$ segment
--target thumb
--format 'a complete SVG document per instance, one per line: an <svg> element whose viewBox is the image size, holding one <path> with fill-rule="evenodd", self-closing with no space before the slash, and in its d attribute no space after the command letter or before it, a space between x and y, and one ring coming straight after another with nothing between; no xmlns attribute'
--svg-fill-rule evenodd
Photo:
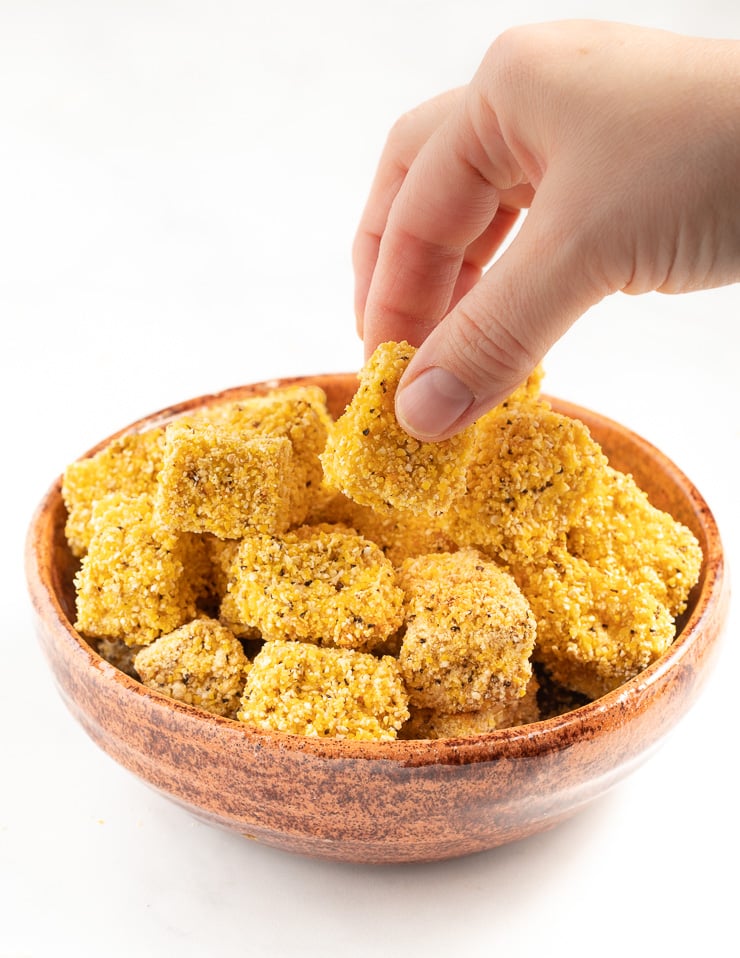
<svg viewBox="0 0 740 958"><path fill-rule="evenodd" d="M400 383L396 398L396 415L403 429L421 440L442 440L460 431L505 398L524 381L551 346L578 317L610 291L605 282L594 277L602 271L587 268L593 246L577 229L562 228L563 217L544 216L533 206L510 247L473 288L436 327L418 349Z"/></svg>

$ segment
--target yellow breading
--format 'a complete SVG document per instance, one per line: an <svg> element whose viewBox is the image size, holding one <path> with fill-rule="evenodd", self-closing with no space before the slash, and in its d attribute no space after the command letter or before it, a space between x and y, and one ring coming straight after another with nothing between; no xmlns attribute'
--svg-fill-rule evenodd
<svg viewBox="0 0 740 958"><path fill-rule="evenodd" d="M597 698L632 678L666 650L674 638L675 624L668 608L655 597L649 584L634 580L622 570L604 571L560 547L553 549L548 557L537 564L515 570L516 577L533 610L537 623L537 642L534 655L557 683L591 698Z"/></svg>
<svg viewBox="0 0 740 958"><path fill-rule="evenodd" d="M198 618L159 638L138 652L134 661L134 666L144 684L177 700L225 717L235 717L240 701L250 664L238 639L218 622L210 618Z"/></svg>
<svg viewBox="0 0 740 958"><path fill-rule="evenodd" d="M291 385L240 401L219 403L158 428L116 439L97 455L70 465L62 478L70 550L83 561L76 577L78 628L114 666L181 701L262 727L306 735L367 739L462 737L536 721L599 697L629 680L666 651L701 569L702 552L692 532L653 506L631 478L613 470L583 424L556 413L540 397L541 367L506 400L454 440L421 444L402 431L393 413L396 386L414 351L407 343L386 343L376 350L344 415L334 423L318 386ZM253 667L240 639L264 641Z"/></svg>
<svg viewBox="0 0 740 958"><path fill-rule="evenodd" d="M62 495L68 511L68 517L65 532L70 549L75 556L83 556L89 544L92 510L97 501L114 492L132 496L154 492L164 455L164 429L156 428L139 433L131 433L113 441L94 456L76 461L68 466L63 476Z"/></svg>
<svg viewBox="0 0 740 958"><path fill-rule="evenodd" d="M290 523L292 502L288 493L293 475L292 446L288 438L256 436L244 438L235 429L218 428L209 423L184 420L170 424L166 431L164 463L159 476L155 504L159 519L171 529L184 532L210 533L224 539L239 539L252 529L262 532L277 533L285 531Z"/></svg>
<svg viewBox="0 0 740 958"><path fill-rule="evenodd" d="M333 418L328 408L326 394L319 386L311 384L295 384L281 386L268 392L268 398L278 398L282 400L300 401L308 403L318 415L319 419L327 430L333 425Z"/></svg>
<svg viewBox="0 0 740 958"><path fill-rule="evenodd" d="M532 674L530 658L535 640L535 621L527 602L511 576L474 549L466 549L455 553L424 556L406 561L400 570L399 581L404 591L405 634L398 658L412 705L444 713L467 712L512 702L524 695Z"/></svg>
<svg viewBox="0 0 740 958"><path fill-rule="evenodd" d="M300 525L305 520L312 498L322 481L322 469L319 456L325 446L330 418L325 406L320 403L321 390L295 387L287 387L263 396L255 396L240 401L215 404L193 415L194 419L206 421L218 427L236 430L243 438L264 437L289 439L293 453L290 477L283 491L290 499L289 517L291 525Z"/></svg>
<svg viewBox="0 0 740 958"><path fill-rule="evenodd" d="M399 627L402 617L402 593L397 584L394 569L379 547L354 533L335 528L305 526L279 537L260 535L247 536L241 543L229 573L229 590L222 603L220 617L225 621L256 628L266 640L300 639L327 646L368 650L376 646Z"/></svg>
<svg viewBox="0 0 740 958"><path fill-rule="evenodd" d="M606 466L606 458L584 424L556 413L543 400L501 405L484 416L475 424L476 448L468 473L468 492L452 504L449 516L449 532L458 543L477 547L505 562L532 561L541 556L580 519L599 488L599 480Z"/></svg>
<svg viewBox="0 0 740 958"><path fill-rule="evenodd" d="M212 599L212 603L216 608L220 608L222 602L228 591L232 566L241 544L241 540L223 540L214 536L206 535L203 537L211 563L211 582L208 594ZM253 627L249 627L237 622L230 622L222 614L220 620L222 624L241 639L257 639L261 637L259 631Z"/></svg>
<svg viewBox="0 0 740 958"><path fill-rule="evenodd" d="M240 545L240 540L229 539L225 540L212 535L203 535L203 539L211 562L212 578L212 593L221 601L228 590L228 582L231 567Z"/></svg>
<svg viewBox="0 0 740 958"><path fill-rule="evenodd" d="M185 573L194 555L192 537L175 534L163 527L154 517L151 497L144 495L130 497L114 494L99 501L92 512L92 535L87 553L75 578L77 593L77 629L87 637L122 639L127 645L148 644L160 635L178 627L196 615L197 588Z"/></svg>
<svg viewBox="0 0 740 958"><path fill-rule="evenodd" d="M504 704L496 703L486 706L476 711L446 714L430 709L422 709L410 707L410 717L399 733L399 739L433 739L471 736L499 729L528 724L539 720L540 716L537 699L538 683L534 675L527 686L526 694L512 703Z"/></svg>
<svg viewBox="0 0 740 958"><path fill-rule="evenodd" d="M420 442L403 431L395 418L394 403L397 385L415 350L407 342L381 344L361 372L359 388L345 411L331 430L321 459L326 482L358 503L380 510L393 507L421 514L439 515L448 508L453 499L464 492L467 462L472 450L472 429L438 443Z"/></svg>
<svg viewBox="0 0 740 958"><path fill-rule="evenodd" d="M513 391L505 401L500 404L500 408L509 405L515 405L520 403L533 401L538 399L540 395L542 382L544 378L544 368L540 363L529 375L525 381Z"/></svg>
<svg viewBox="0 0 740 958"><path fill-rule="evenodd" d="M456 544L447 532L443 518L416 514L405 510L393 509L380 511L356 503L340 492L324 487L324 495L314 505L306 521L311 524L319 522L340 523L355 530L361 535L379 545L394 567L399 567L406 558L437 552L448 552L456 550Z"/></svg>
<svg viewBox="0 0 740 958"><path fill-rule="evenodd" d="M660 601L666 604L671 614L677 617L686 607L689 592L698 580L702 562L701 547L692 532L668 514L654 507L632 477L608 468L604 474L601 493L589 502L588 510L568 535L568 548L571 553L608 572L623 573L636 583L643 582Z"/></svg>
<svg viewBox="0 0 740 958"><path fill-rule="evenodd" d="M408 717L407 697L396 660L388 656L381 657L345 649L320 648L309 643L286 641L272 641L266 643L255 658L247 680L238 719L258 727L307 736L367 740L392 740Z"/></svg>
<svg viewBox="0 0 740 958"><path fill-rule="evenodd" d="M196 534L180 533L184 551L184 576L194 593L199 606L208 610L209 614L216 608L221 597L219 571L216 567L216 561L211 549L209 540L213 538L207 534ZM233 543L236 540L218 540L225 542L229 541Z"/></svg>

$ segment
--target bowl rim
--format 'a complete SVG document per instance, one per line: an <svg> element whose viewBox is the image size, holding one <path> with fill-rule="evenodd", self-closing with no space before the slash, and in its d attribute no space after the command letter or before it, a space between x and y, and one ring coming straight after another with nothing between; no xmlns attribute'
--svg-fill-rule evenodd
<svg viewBox="0 0 740 958"><path fill-rule="evenodd" d="M668 456L633 430L602 414L548 394L542 394L558 413L615 428L630 444L641 448L670 472L673 479L693 506L706 537L702 583L691 610L672 644L658 659L624 684L597 699L553 717L522 725L472 735L437 739L373 741L314 737L259 728L175 700L146 686L109 663L75 629L61 606L49 568L40 561L38 545L52 540L54 527L50 517L61 501L61 474L51 485L35 509L27 534L25 553L26 577L31 600L40 620L52 623L48 627L65 645L67 652L100 673L99 678L118 687L123 693L146 697L156 709L196 720L201 728L216 729L255 747L307 753L318 758L387 761L403 765L471 763L565 749L577 738L595 736L617 709L629 713L631 704L637 706L687 654L709 619L724 612L730 595L722 542L714 515L698 489ZM194 397L146 415L102 440L78 458L88 458L117 437L163 424L197 406L244 397L246 389L258 393L289 385L346 380L356 373L330 373L265 380Z"/></svg>

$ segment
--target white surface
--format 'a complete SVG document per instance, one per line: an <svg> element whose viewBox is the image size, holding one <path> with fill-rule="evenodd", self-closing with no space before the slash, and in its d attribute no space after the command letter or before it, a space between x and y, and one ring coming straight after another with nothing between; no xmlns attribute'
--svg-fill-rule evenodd
<svg viewBox="0 0 740 958"><path fill-rule="evenodd" d="M100 753L64 710L32 634L22 569L23 537L35 503L67 462L133 418L193 395L272 376L356 368L362 359L352 317L351 239L385 134L398 113L471 75L490 40L508 24L590 13L593 4L520 2L511 14L489 0L337 2L40 2L0 0L0 310L3 332L0 378L5 415L1 474L4 523L0 807L0 956L339 955L568 955L724 954L736 935L736 890L723 870L739 856L735 787L738 655L736 614L728 627L723 657L703 698L649 762L587 811L555 831L486 854L432 866L348 867L289 856L198 824ZM730 556L740 563L738 508L740 288L681 297L612 298L583 319L547 359L547 389L621 420L662 448L695 480L717 515ZM600 3L598 15L710 35L740 36L738 3Z"/></svg>

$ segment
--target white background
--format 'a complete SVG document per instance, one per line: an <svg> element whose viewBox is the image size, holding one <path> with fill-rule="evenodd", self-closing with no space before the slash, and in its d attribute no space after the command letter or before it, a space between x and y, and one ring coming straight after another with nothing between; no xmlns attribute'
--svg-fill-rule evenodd
<svg viewBox="0 0 740 958"><path fill-rule="evenodd" d="M133 419L190 396L272 376L356 369L362 360L352 314L351 238L387 131L400 112L471 76L490 41L509 24L592 14L594 4L519 2L514 13L490 0L279 1L0 2L0 278L2 426L2 682L0 686L0 956L401 955L727 955L736 937L737 800L737 615L728 625L724 652L705 695L650 761L588 810L556 830L492 852L436 865L358 868L315 861L265 848L200 824L120 768L86 738L59 700L32 632L21 561L25 530L38 499L70 460ZM740 561L738 510L740 288L683 296L613 297L584 317L547 358L547 390L625 422L667 452L696 481L718 518L728 552ZM709 35L740 37L740 8L735 0L695 2L600 2L597 15Z"/></svg>

